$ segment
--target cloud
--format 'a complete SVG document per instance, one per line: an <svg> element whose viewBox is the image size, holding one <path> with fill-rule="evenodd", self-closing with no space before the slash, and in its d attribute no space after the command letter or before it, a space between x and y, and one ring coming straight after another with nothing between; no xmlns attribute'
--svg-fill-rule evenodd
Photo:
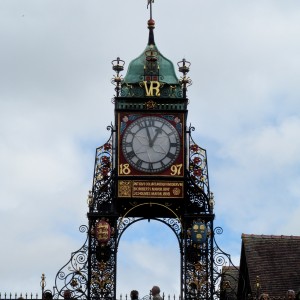
<svg viewBox="0 0 300 300"><path fill-rule="evenodd" d="M247 136L241 137L237 142L233 144L231 149L227 149L227 154L236 159L240 165L250 164L245 158L253 157L252 162L256 165L261 165L263 170L274 169L280 172L284 168L290 169L297 166L300 161L298 155L300 148L300 141L297 139L300 128L300 118L296 117L288 117L278 124L270 124L262 128L258 128Z"/></svg>
<svg viewBox="0 0 300 300"><path fill-rule="evenodd" d="M220 149L219 154L222 160L226 161L227 168L220 168L217 172L217 186L222 187L223 193L220 200L221 214L223 214L228 207L232 207L227 214L228 219L230 219L231 227L248 232L281 234L282 226L277 225L279 221L278 216L282 215L289 216L291 213L291 205L293 202L293 209L299 210L297 202L297 195L291 187L295 187L299 179L298 169L299 169L299 158L300 144L297 137L300 129L300 121L298 117L290 117L276 124L271 124L247 133L233 141L231 139L228 144ZM290 233L295 235L299 234L297 227L289 224L291 218L287 217L284 222Z"/></svg>

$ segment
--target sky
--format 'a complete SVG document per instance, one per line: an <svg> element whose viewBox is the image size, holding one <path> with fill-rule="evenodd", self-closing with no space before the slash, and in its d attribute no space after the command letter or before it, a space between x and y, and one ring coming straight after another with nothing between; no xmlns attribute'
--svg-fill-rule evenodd
<svg viewBox="0 0 300 300"><path fill-rule="evenodd" d="M47 288L52 289L57 271L70 259L70 254L81 247L86 237L78 229L81 224L87 224L87 195L92 186L95 149L110 137L106 128L114 119L114 107L111 101L115 93L110 81L114 74L111 61L119 57L126 61L124 75L129 62L141 54L147 44L149 11L145 0L0 0L0 259L0 293L40 293L41 274L45 272ZM194 125L193 140L207 150L210 187L215 196L215 226L223 227L224 233L216 238L224 252L230 253L235 264L239 264L242 233L253 234L300 235L300 38L300 2L296 0L209 0L155 0L152 17L156 20L155 40L160 52L175 64L184 58L191 62L190 76L194 84L188 88L189 107L188 123ZM140 296L146 295L155 283L167 294L179 294L179 245L170 229L156 221L136 223L125 231L118 251L117 294L127 294L133 289L140 290Z"/></svg>

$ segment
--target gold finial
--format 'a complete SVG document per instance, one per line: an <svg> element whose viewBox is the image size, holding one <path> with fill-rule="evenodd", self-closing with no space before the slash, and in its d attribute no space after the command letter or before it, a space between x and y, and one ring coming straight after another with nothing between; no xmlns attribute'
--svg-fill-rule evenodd
<svg viewBox="0 0 300 300"><path fill-rule="evenodd" d="M260 287L260 277L258 276L256 276L256 288L259 289Z"/></svg>
<svg viewBox="0 0 300 300"><path fill-rule="evenodd" d="M87 203L89 207L93 205L93 197L92 192L90 189L87 201Z"/></svg>
<svg viewBox="0 0 300 300"><path fill-rule="evenodd" d="M46 278L44 273L42 273L40 285L42 289L42 295L44 293L44 289L46 285L46 279L45 281Z"/></svg>

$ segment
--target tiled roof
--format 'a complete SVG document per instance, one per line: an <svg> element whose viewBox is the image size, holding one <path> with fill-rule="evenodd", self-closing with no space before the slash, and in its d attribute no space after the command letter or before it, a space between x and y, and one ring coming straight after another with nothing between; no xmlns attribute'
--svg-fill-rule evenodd
<svg viewBox="0 0 300 300"><path fill-rule="evenodd" d="M283 297L288 289L296 290L296 292L300 290L300 236L293 236L255 235L242 234L242 241L244 248L246 264L247 264L250 284L254 290L257 276L259 276L260 290L262 292L268 293L271 297Z"/></svg>
<svg viewBox="0 0 300 300"><path fill-rule="evenodd" d="M239 269L237 267L233 266L223 266L222 269L222 277L220 289L221 293L220 296L220 300L226 299L227 300L234 300L236 299L237 287L239 273Z"/></svg>

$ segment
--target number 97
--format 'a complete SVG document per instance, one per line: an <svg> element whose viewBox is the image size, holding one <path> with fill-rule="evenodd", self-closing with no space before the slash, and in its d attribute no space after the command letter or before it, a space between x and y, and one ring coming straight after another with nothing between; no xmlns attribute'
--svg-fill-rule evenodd
<svg viewBox="0 0 300 300"><path fill-rule="evenodd" d="M170 168L171 172L171 176L176 176L177 174L177 176L181 175L182 165L183 164L175 164L177 165L172 165Z"/></svg>

